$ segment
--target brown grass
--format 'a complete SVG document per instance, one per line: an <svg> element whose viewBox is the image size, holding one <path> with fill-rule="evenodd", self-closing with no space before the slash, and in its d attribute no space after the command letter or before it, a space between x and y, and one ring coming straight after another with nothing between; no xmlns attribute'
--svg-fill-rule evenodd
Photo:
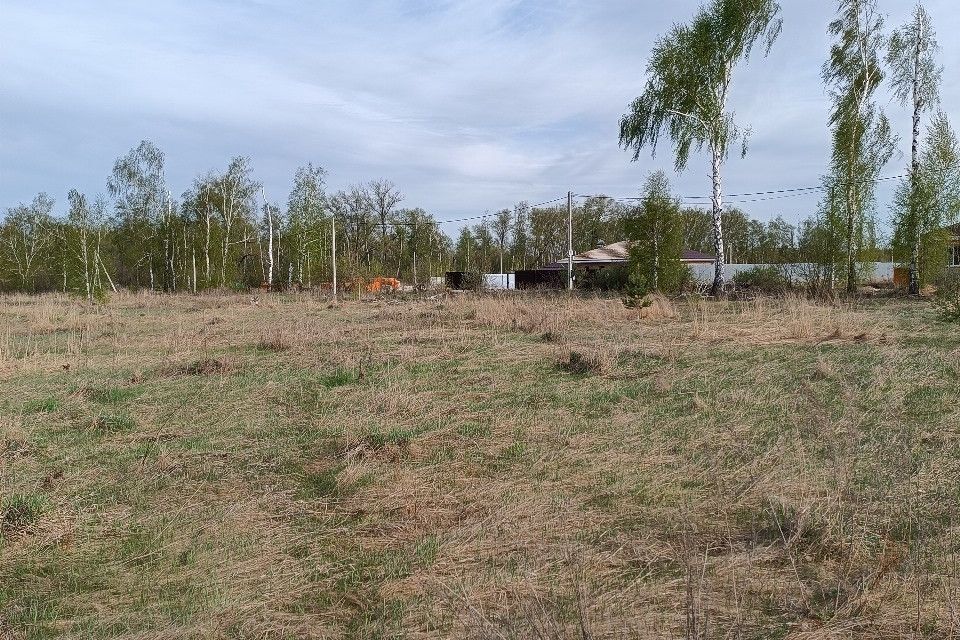
<svg viewBox="0 0 960 640"><path fill-rule="evenodd" d="M168 297L123 295L100 307L60 297L9 297L0 302L0 407L0 497L27 494L45 506L23 532L0 542L0 630L18 637L768 638L951 638L960 634L957 515L959 340L922 308L901 302L821 304L793 297L724 303L664 300L643 318L616 299L514 296L328 305L301 295Z"/></svg>

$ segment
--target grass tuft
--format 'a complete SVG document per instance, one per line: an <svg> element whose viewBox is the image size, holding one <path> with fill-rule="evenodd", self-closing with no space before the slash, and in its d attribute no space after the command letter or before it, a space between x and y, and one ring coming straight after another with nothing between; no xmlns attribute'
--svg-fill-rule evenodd
<svg viewBox="0 0 960 640"><path fill-rule="evenodd" d="M137 425L135 420L128 413L103 413L94 418L94 426L97 430L108 433L123 433L133 431Z"/></svg>
<svg viewBox="0 0 960 640"><path fill-rule="evenodd" d="M281 333L277 332L271 336L266 336L262 335L256 346L259 351L282 352L291 348L290 343L286 341Z"/></svg>
<svg viewBox="0 0 960 640"><path fill-rule="evenodd" d="M358 374L349 368L339 367L332 372L319 377L319 383L323 386L329 388L335 388L349 385L358 381Z"/></svg>
<svg viewBox="0 0 960 640"><path fill-rule="evenodd" d="M56 398L52 397L42 398L43 399L32 400L25 403L23 407L23 412L26 414L35 414L54 413L60 408L61 402Z"/></svg>
<svg viewBox="0 0 960 640"><path fill-rule="evenodd" d="M48 500L43 495L28 493L16 493L4 498L0 504L0 533L5 537L11 537L26 532L31 526L37 522L48 506Z"/></svg>

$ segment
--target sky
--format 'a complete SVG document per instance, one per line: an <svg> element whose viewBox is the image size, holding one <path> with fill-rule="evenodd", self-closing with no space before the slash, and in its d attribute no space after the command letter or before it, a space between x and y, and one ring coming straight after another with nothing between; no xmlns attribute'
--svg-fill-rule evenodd
<svg viewBox="0 0 960 640"><path fill-rule="evenodd" d="M113 162L141 140L150 139L165 152L169 188L176 195L186 190L197 175L225 167L232 156L248 155L270 201L286 201L296 167L312 161L328 170L328 191L383 177L395 182L404 194L403 206L424 208L440 221L478 215L524 201L538 203L574 193L635 197L649 171L667 169L679 196L706 196L710 190L708 158L694 157L685 173L675 175L669 144L635 162L618 144L619 119L644 86L647 58L658 35L693 15L700 0L154 0L43 0L0 0L0 210L32 199L40 190L53 194L62 210L71 187L92 195L103 192ZM755 57L735 72L732 103L739 124L753 128L748 156L733 155L725 170L725 192L736 194L817 185L829 162L828 101L819 74L830 44L826 29L837 4L831 0L782 0L784 30L769 58ZM960 106L960 41L947 36L960 30L960 9L955 0L924 0L940 35L944 68L943 109L956 120ZM815 211L816 195L741 204L752 217L765 221L779 214L795 223ZM908 163L910 117L885 88L878 96L901 138L901 152L884 171L889 177L903 173ZM901 0L878 0L890 30L907 20L912 4ZM887 219L892 182L879 189L878 219Z"/></svg>

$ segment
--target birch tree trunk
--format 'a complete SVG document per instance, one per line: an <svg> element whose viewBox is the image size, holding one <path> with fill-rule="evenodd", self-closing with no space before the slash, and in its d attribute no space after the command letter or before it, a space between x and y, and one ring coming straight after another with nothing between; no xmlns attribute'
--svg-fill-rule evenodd
<svg viewBox="0 0 960 640"><path fill-rule="evenodd" d="M920 292L920 254L922 231L919 216L919 173L920 169L919 152L920 125L923 102L920 93L921 58L924 34L922 21L918 14L917 19L918 35L915 51L912 94L914 110L913 115L912 142L911 186L910 214L913 227L913 231L910 270L909 294L918 296Z"/></svg>
<svg viewBox="0 0 960 640"><path fill-rule="evenodd" d="M267 207L268 231L268 266L267 283L269 288L272 289L273 282L274 262L274 255L273 251L274 245L274 238L272 216L269 206Z"/></svg>
<svg viewBox="0 0 960 640"><path fill-rule="evenodd" d="M205 286L209 287L211 282L210 242L211 240L211 213L209 203L206 208L206 217L205 221L206 225L206 232L204 249L205 269Z"/></svg>
<svg viewBox="0 0 960 640"><path fill-rule="evenodd" d="M721 171L722 167L722 158L721 151L715 143L712 147L712 203L713 223L715 239L714 249L716 254L715 275L710 295L719 296L723 291L725 275L725 246L723 234L722 217L723 210L722 197L723 192Z"/></svg>

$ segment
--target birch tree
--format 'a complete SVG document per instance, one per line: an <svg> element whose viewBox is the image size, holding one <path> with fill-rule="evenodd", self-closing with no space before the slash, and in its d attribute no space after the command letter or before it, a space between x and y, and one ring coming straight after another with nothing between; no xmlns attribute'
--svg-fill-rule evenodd
<svg viewBox="0 0 960 640"><path fill-rule="evenodd" d="M64 240L75 260L79 274L83 277L82 287L87 300L91 301L102 296L105 290L102 279L105 278L114 292L116 288L103 261L102 250L106 226L106 203L100 198L89 204L85 195L72 189L68 194L69 210L66 223Z"/></svg>
<svg viewBox="0 0 960 640"><path fill-rule="evenodd" d="M781 30L780 6L775 0L712 0L696 14L690 25L678 25L657 41L648 64L646 89L621 119L620 144L633 151L633 159L637 160L642 149L649 146L654 152L662 135L668 134L674 145L676 170L681 171L687 166L691 152L708 149L711 160L714 247L717 258L712 294L720 295L724 282L723 188L722 169L732 147L742 141L742 155L746 154L748 133L738 127L728 106L734 70L739 63L749 58L755 46L760 45L764 55L768 54Z"/></svg>
<svg viewBox="0 0 960 640"><path fill-rule="evenodd" d="M910 259L910 293L917 296L920 291L920 256L923 231L921 221L920 148L921 119L924 112L935 107L939 100L939 87L942 77L942 68L937 64L936 57L939 48L931 20L922 5L918 4L915 8L911 21L892 34L887 53L887 58L894 95L903 105L912 107L912 127L911 164L909 184L910 200L907 216L901 218L903 227L900 231L912 239Z"/></svg>
<svg viewBox="0 0 960 640"><path fill-rule="evenodd" d="M324 169L311 163L297 169L294 179L294 186L289 196L287 208L290 227L289 233L294 245L297 265L298 281L310 287L312 279L309 268L311 262L310 258L315 244L322 243L325 236L324 212L326 208L325 179L326 173ZM305 264L307 267L306 280L304 270Z"/></svg>
<svg viewBox="0 0 960 640"><path fill-rule="evenodd" d="M643 201L630 218L627 226L630 240L630 288L634 296L641 297L655 291L674 292L681 287L685 268L681 262L683 231L680 202L672 196L669 181L665 173L659 170L648 177L643 190Z"/></svg>
<svg viewBox="0 0 960 640"><path fill-rule="evenodd" d="M216 179L218 194L219 213L222 225L222 232L220 287L227 286L227 264L233 247L239 244L245 245L251 239L245 235L238 240L234 240L235 230L241 222L248 222L254 211L254 198L261 185L253 180L249 157L235 157L229 164L224 174Z"/></svg>
<svg viewBox="0 0 960 640"><path fill-rule="evenodd" d="M7 210L6 220L0 236L5 257L17 278L19 290L32 292L36 290L35 278L52 236L52 219L51 214L55 201L45 193L40 193L35 197L30 205L22 204Z"/></svg>
<svg viewBox="0 0 960 640"><path fill-rule="evenodd" d="M213 281L212 253L215 234L219 232L218 213L220 205L219 190L220 184L217 177L213 174L207 174L195 179L190 190L184 193L181 198L183 203L183 218L191 221L192 231L196 236L196 227L200 227L200 240L203 268L203 283L204 289L213 286ZM194 273L194 286L196 289L198 277Z"/></svg>
<svg viewBox="0 0 960 640"><path fill-rule="evenodd" d="M841 0L838 17L829 25L829 32L835 39L829 59L823 68L823 77L833 101L830 117L832 133L832 175L828 185L833 195L828 213L832 218L830 227L842 227L842 245L845 286L848 293L855 292L857 281L857 267L864 244L864 235L869 223L867 217L874 203L877 177L894 153L895 140L886 117L873 101L873 96L883 79L880 56L885 43L882 16L878 13L875 0Z"/></svg>
<svg viewBox="0 0 960 640"><path fill-rule="evenodd" d="M528 232L528 227L530 211L529 203L525 202L519 202L514 208L511 254L512 256L512 268L515 272L519 267L521 271L527 269Z"/></svg>
<svg viewBox="0 0 960 640"><path fill-rule="evenodd" d="M279 213L279 208L275 205L268 203L264 194L262 208L261 206L263 230L267 236L267 256L264 282L271 291L274 284L275 256L275 247L274 240L276 231L279 227L278 221Z"/></svg>
<svg viewBox="0 0 960 640"><path fill-rule="evenodd" d="M944 228L956 223L960 214L960 143L945 113L939 112L929 126L919 156L914 180L901 184L894 197L894 234L893 243L896 250L911 256L911 262L917 266L918 292L921 286L930 282L946 264L949 235Z"/></svg>
<svg viewBox="0 0 960 640"><path fill-rule="evenodd" d="M157 252L155 245L158 230L169 206L169 202L164 173L164 153L150 141L144 140L136 147L116 161L107 184L108 191L114 199L121 233L130 239L119 247L122 264L131 265L131 272L126 275L127 284L139 284L139 267L147 265L151 290L155 289L154 257ZM163 253L163 265L167 264L170 259L169 253L172 245L168 242ZM133 259L139 253L139 259Z"/></svg>

